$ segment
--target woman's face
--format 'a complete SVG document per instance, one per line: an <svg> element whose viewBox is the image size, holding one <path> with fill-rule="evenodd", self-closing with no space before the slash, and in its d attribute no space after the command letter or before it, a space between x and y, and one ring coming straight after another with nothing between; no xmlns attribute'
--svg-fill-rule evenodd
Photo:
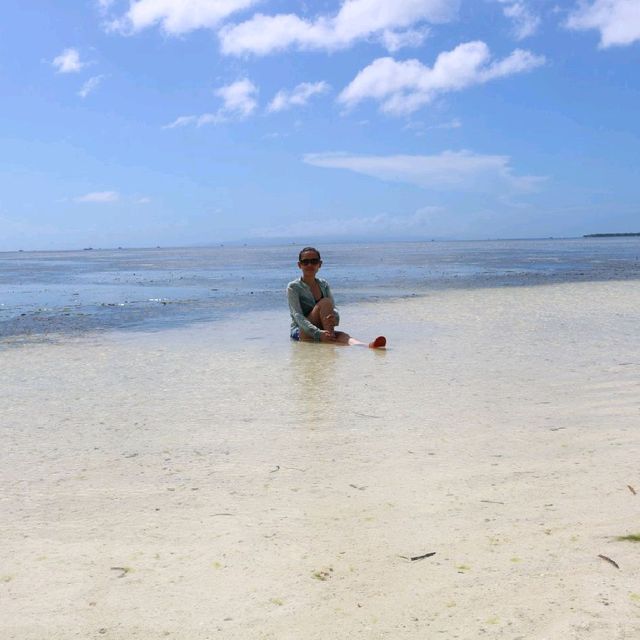
<svg viewBox="0 0 640 640"><path fill-rule="evenodd" d="M302 254L298 263L298 266L302 271L305 276L315 276L322 264L319 255L314 251L304 251Z"/></svg>

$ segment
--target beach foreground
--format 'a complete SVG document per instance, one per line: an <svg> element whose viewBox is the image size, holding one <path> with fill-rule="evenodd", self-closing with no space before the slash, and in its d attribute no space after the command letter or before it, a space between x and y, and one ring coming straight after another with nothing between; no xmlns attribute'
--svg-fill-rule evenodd
<svg viewBox="0 0 640 640"><path fill-rule="evenodd" d="M0 350L2 395L0 637L24 640L83 638L269 639L386 638L624 639L640 637L640 544L616 538L640 532L639 410L640 406L640 292L636 282L610 282L440 292L421 298L342 308L344 328L363 340L384 332L391 347L386 351L289 343L286 311L156 333L110 333L56 343L27 345Z"/></svg>

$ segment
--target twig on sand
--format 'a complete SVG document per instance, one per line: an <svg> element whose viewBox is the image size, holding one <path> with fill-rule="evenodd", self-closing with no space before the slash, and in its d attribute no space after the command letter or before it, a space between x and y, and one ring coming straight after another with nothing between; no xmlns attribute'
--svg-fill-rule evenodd
<svg viewBox="0 0 640 640"><path fill-rule="evenodd" d="M504 505L505 503L500 501L486 500L480 500L480 502L485 503L493 504L497 504Z"/></svg>
<svg viewBox="0 0 640 640"><path fill-rule="evenodd" d="M118 571L122 573L117 577L120 578L124 577L132 570L128 567L111 567L111 570Z"/></svg>
<svg viewBox="0 0 640 640"><path fill-rule="evenodd" d="M598 557L606 561L615 567L615 568L620 569L619 565L613 560L605 555L599 554Z"/></svg>
<svg viewBox="0 0 640 640"><path fill-rule="evenodd" d="M627 485L627 487L634 496L635 494L636 496L637 492L631 485Z"/></svg>
<svg viewBox="0 0 640 640"><path fill-rule="evenodd" d="M435 552L430 552L428 553L412 557L408 557L403 555L399 555L399 557L410 561L415 561L427 558L435 555L437 553Z"/></svg>

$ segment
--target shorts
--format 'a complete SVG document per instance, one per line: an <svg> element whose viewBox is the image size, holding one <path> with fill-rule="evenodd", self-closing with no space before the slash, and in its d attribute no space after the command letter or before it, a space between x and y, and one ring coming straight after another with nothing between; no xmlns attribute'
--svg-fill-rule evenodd
<svg viewBox="0 0 640 640"><path fill-rule="evenodd" d="M295 341L299 341L300 339L300 330L297 326L291 330L290 334L290 338Z"/></svg>

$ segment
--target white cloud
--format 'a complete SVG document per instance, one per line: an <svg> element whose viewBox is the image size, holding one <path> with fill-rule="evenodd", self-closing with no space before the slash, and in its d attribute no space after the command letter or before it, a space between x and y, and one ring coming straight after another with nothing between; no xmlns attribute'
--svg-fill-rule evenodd
<svg viewBox="0 0 640 640"><path fill-rule="evenodd" d="M348 47L356 41L373 36L380 36L383 42L396 48L410 43L415 44L425 33L410 28L421 22L439 23L451 20L457 13L459 0L345 0L337 14L320 16L311 22L293 14L280 14L272 16L257 14L247 21L221 29L220 36L223 54L239 55L251 53L261 55L290 48L335 50Z"/></svg>
<svg viewBox="0 0 640 640"><path fill-rule="evenodd" d="M256 110L257 104L255 97L258 91L257 87L249 80L245 78L237 81L229 85L222 87L216 91L216 95L222 98L224 103L220 113L223 115L243 118L247 117Z"/></svg>
<svg viewBox="0 0 640 640"><path fill-rule="evenodd" d="M585 30L596 29L600 31L600 48L606 48L613 46L629 45L640 40L640 0L596 0L592 2L581 1L577 9L569 16L566 25L569 29L578 30Z"/></svg>
<svg viewBox="0 0 640 640"><path fill-rule="evenodd" d="M152 202L151 198L146 196L144 197L140 197L135 200L136 203L139 204L148 204Z"/></svg>
<svg viewBox="0 0 640 640"><path fill-rule="evenodd" d="M165 129L169 129L187 126L191 124L197 124L198 116L179 116L172 122L168 124L163 127Z"/></svg>
<svg viewBox="0 0 640 640"><path fill-rule="evenodd" d="M87 65L87 63L81 62L78 50L74 48L66 48L61 54L54 58L51 64L56 68L58 73L69 73L78 72Z"/></svg>
<svg viewBox="0 0 640 640"><path fill-rule="evenodd" d="M385 213L368 216L323 218L323 229L327 230L325 235L340 237L346 236L377 237L382 235L389 236L400 236L408 234L427 234L434 228L434 224L444 219L445 210L440 206L425 206L410 215L394 215ZM268 227L255 229L252 234L254 237L269 238L318 237L318 225L316 220L306 220L302 219L289 224L276 227Z"/></svg>
<svg viewBox="0 0 640 640"><path fill-rule="evenodd" d="M313 83L302 83L298 85L291 91L283 90L279 91L268 106L267 110L271 112L277 112L285 110L295 106L305 106L312 96L328 92L330 87L327 83L323 81Z"/></svg>
<svg viewBox="0 0 640 640"><path fill-rule="evenodd" d="M459 152L445 151L437 155L421 155L363 156L334 153L306 154L304 162L311 165L326 168L344 169L385 181L405 183L428 189L463 189L484 191L507 187L522 191L532 191L546 178L533 176L515 176L508 156L483 155L464 150Z"/></svg>
<svg viewBox="0 0 640 640"><path fill-rule="evenodd" d="M516 38L520 40L533 35L537 30L541 21L539 17L532 12L527 3L522 0L497 0L500 4L504 5L503 11L504 15L512 20L514 24L513 29L513 33Z"/></svg>
<svg viewBox="0 0 640 640"><path fill-rule="evenodd" d="M104 77L103 75L100 75L89 78L84 84L78 93L78 95L84 99L98 87Z"/></svg>
<svg viewBox="0 0 640 640"><path fill-rule="evenodd" d="M109 203L118 201L120 197L119 193L114 191L103 191L101 192L91 192L81 196L74 198L74 201L80 203Z"/></svg>
<svg viewBox="0 0 640 640"><path fill-rule="evenodd" d="M430 125L426 125L424 122L412 121L407 123L404 127L405 130L414 131L419 136L425 135L427 131L436 130L448 130L461 128L462 124L461 120L457 118L448 121Z"/></svg>
<svg viewBox="0 0 640 640"><path fill-rule="evenodd" d="M442 123L428 127L428 129L456 129L462 127L462 123L459 118L455 118L447 122Z"/></svg>
<svg viewBox="0 0 640 640"><path fill-rule="evenodd" d="M415 59L399 62L390 57L379 58L358 73L354 79L339 95L338 100L347 107L351 107L366 99L373 99L381 102L381 111L394 115L404 115L412 113L442 93L461 90L472 85L481 84L493 79L530 70L545 63L545 58L517 48L504 60L490 62L490 51L484 42L475 41L461 44L451 51L440 53L431 69Z"/></svg>
<svg viewBox="0 0 640 640"><path fill-rule="evenodd" d="M197 115L181 116L162 128L169 129L191 125L201 126L207 124L218 124L235 120L242 120L251 115L256 109L258 104L256 98L258 89L249 79L245 78L215 90L215 94L223 100L223 104L216 112Z"/></svg>
<svg viewBox="0 0 640 640"><path fill-rule="evenodd" d="M392 53L406 47L420 47L429 35L429 29L425 27L421 28L402 31L385 30L381 36L381 40L386 49Z"/></svg>
<svg viewBox="0 0 640 640"><path fill-rule="evenodd" d="M166 33L172 35L180 35L196 29L215 27L232 14L251 7L260 0L130 0L129 9L124 15L111 21L108 28L125 33L134 33L159 24ZM112 3L100 1L106 8Z"/></svg>

